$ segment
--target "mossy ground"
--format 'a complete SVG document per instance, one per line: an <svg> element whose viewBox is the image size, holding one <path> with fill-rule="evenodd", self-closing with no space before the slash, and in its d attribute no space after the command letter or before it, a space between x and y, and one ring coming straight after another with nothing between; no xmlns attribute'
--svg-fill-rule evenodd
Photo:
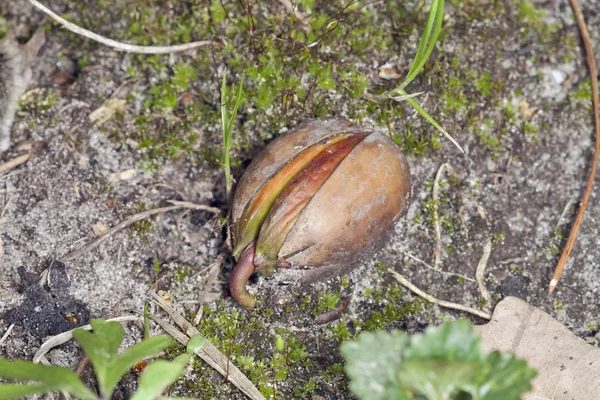
<svg viewBox="0 0 600 400"><path fill-rule="evenodd" d="M386 270L393 267L435 296L486 309L476 285L455 276L440 275L405 256L404 251L430 263L435 244L433 208L438 208L442 234L442 269L472 277L484 242L490 237L494 246L485 278L494 303L505 295L518 295L554 314L582 337L592 337L598 330L596 229L591 222L600 217L600 206L592 205L570 268L556 297L543 293L573 212L564 206L580 194L590 157L590 87L569 9L524 1L450 1L439 46L409 91L426 91L416 99L467 149L464 157L404 103L370 100L400 82L379 77L379 67L390 62L401 73L408 70L426 14L422 2L297 1L299 14L294 15L279 2L205 1L170 2L161 0L99 1L54 1L51 6L65 18L113 39L144 45L162 45L209 39L221 43L181 54L146 56L119 53L61 29L21 1L0 6L0 36L12 25L22 30L45 23L48 41L35 72L38 90L26 97L13 132L13 141L36 140L44 142L47 150L6 179L5 198L15 197L4 218L4 267L8 272L0 290L10 301L0 307L2 312L21 301L12 284L19 264L40 272L54 259L93 237L91 226L99 221L110 227L130 215L174 197L227 208L221 163L220 80L226 67L230 85L244 84L244 99L235 123L231 156L236 179L266 141L306 119L340 115L390 132L408 155L414 180L412 205L392 240L370 264L328 283L287 291L260 280L258 310L249 313L236 306L226 292L226 281L233 263L227 258L218 282L219 291L205 306L199 329L270 398L351 399L337 346L361 331L396 328L415 332L458 314L434 306L399 287ZM89 304L96 317L111 317L131 308L140 310L149 286L169 291L184 314L191 319L197 308L182 301L197 299L208 273L205 267L214 261L223 241L221 221L206 213L196 211L142 221L69 267L74 295ZM241 394L198 359L171 393L209 399L243 398ZM28 357L41 341L18 328L4 347L10 357ZM111 98L123 99L125 106L100 125L89 122L89 114ZM431 199L435 171L447 161L458 174L442 178L438 202ZM54 77L69 60L73 65L70 84L57 84ZM55 361L73 365L76 355L73 346L55 353ZM333 315L348 298L350 303L332 322L315 323L325 312ZM119 179L118 174L134 168L134 178Z"/></svg>

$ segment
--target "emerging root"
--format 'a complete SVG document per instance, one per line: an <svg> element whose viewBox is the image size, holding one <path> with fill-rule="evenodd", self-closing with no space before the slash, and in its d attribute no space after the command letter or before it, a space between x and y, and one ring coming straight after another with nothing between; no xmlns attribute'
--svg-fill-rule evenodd
<svg viewBox="0 0 600 400"><path fill-rule="evenodd" d="M250 310L254 309L255 303L255 297L247 292L246 288L246 284L255 270L254 260L255 250L255 242L253 242L245 249L238 263L235 267L230 278L230 292L233 298L242 306Z"/></svg>

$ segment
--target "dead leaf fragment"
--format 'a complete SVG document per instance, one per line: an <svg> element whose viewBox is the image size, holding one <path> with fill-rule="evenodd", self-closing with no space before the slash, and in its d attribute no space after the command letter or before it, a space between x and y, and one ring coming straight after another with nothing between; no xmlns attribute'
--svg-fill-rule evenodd
<svg viewBox="0 0 600 400"><path fill-rule="evenodd" d="M137 171L136 169L127 169L129 170L122 171L118 173L114 173L110 174L109 179L112 182L122 181L131 179L132 178L136 175Z"/></svg>
<svg viewBox="0 0 600 400"><path fill-rule="evenodd" d="M112 209L113 208L116 206L117 202L117 198L115 197L109 197L106 199L106 203L108 207Z"/></svg>
<svg viewBox="0 0 600 400"><path fill-rule="evenodd" d="M379 77L383 79L389 80L398 79L402 77L402 68L398 64L394 63L387 63L379 67Z"/></svg>
<svg viewBox="0 0 600 400"><path fill-rule="evenodd" d="M537 106L530 107L527 101L523 100L522 100L519 105L519 111L523 116L525 118L529 120L530 120L538 113L539 109Z"/></svg>
<svg viewBox="0 0 600 400"><path fill-rule="evenodd" d="M157 293L160 298L164 301L169 304L172 303L172 297L169 291L159 290Z"/></svg>
<svg viewBox="0 0 600 400"><path fill-rule="evenodd" d="M534 389L523 396L523 400L589 400L599 398L600 388L600 349L589 344L574 335L563 325L541 310L515 297L508 297L496 305L491 322L474 328L482 337L481 345L486 351L498 350L514 352L518 357L527 360L529 366L537 369L538 374L532 383Z"/></svg>
<svg viewBox="0 0 600 400"><path fill-rule="evenodd" d="M102 106L90 113L89 118L90 122L99 126L105 123L109 120L118 112L123 112L126 107L126 101L122 99L114 98L110 98L104 102Z"/></svg>
<svg viewBox="0 0 600 400"><path fill-rule="evenodd" d="M182 104L184 108L188 107L193 102L194 98L193 94L191 92L187 91L186 91L181 95L180 99Z"/></svg>

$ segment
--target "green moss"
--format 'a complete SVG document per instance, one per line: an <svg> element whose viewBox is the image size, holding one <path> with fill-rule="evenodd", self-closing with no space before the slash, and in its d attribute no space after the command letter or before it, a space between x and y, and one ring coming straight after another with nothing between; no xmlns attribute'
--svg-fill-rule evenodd
<svg viewBox="0 0 600 400"><path fill-rule="evenodd" d="M538 126L535 122L529 121L525 121L523 124L523 131L525 135L529 135L534 140L536 139L538 132L539 134L540 129L539 124Z"/></svg>
<svg viewBox="0 0 600 400"><path fill-rule="evenodd" d="M130 235L139 239L143 243L141 244L147 245L149 240L148 235L152 232L154 228L153 221L150 219L143 219L132 224L130 230ZM139 202L136 213L144 211L151 208L143 202Z"/></svg>
<svg viewBox="0 0 600 400"><path fill-rule="evenodd" d="M341 292L319 292L318 297L316 311L318 315L328 310L332 310L336 308L341 299Z"/></svg>
<svg viewBox="0 0 600 400"><path fill-rule="evenodd" d="M527 0L524 0L519 3L519 19L524 22L537 25L541 23L546 14L544 10L535 6L536 5Z"/></svg>
<svg viewBox="0 0 600 400"><path fill-rule="evenodd" d="M553 35L559 31L560 26L556 24L551 24L546 22L546 12L542 8L538 7L532 2L528 0L522 0L519 4L519 18L523 26L521 30L522 36L527 37L533 31L537 33L540 42L546 43L550 41Z"/></svg>
<svg viewBox="0 0 600 400"><path fill-rule="evenodd" d="M0 39L4 37L8 31L9 27L9 26L6 20L3 16L2 14L2 10L0 7Z"/></svg>
<svg viewBox="0 0 600 400"><path fill-rule="evenodd" d="M173 278L175 282L177 282L181 283L185 281L187 277L189 277L191 273L190 269L188 267L177 265L175 272L173 274Z"/></svg>
<svg viewBox="0 0 600 400"><path fill-rule="evenodd" d="M546 246L546 250L550 252L551 255L555 256L561 253L563 243L565 238L559 225L554 231L550 237Z"/></svg>
<svg viewBox="0 0 600 400"><path fill-rule="evenodd" d="M348 325L343 321L335 323L329 323L327 326L327 331L326 340L330 341L335 340L339 342L350 339L351 335Z"/></svg>
<svg viewBox="0 0 600 400"><path fill-rule="evenodd" d="M569 93L569 98L574 102L591 104L592 94L591 79L587 78L579 83L576 89Z"/></svg>
<svg viewBox="0 0 600 400"><path fill-rule="evenodd" d="M564 310L564 306L561 301L560 301L557 299L555 299L552 305L553 310L558 311L562 311Z"/></svg>
<svg viewBox="0 0 600 400"><path fill-rule="evenodd" d="M481 77L476 80L475 85L476 87L483 96L486 96L491 92L492 88L492 84L490 74L489 72L484 72L481 76Z"/></svg>
<svg viewBox="0 0 600 400"><path fill-rule="evenodd" d="M19 105L21 109L31 112L35 111L37 112L44 113L51 109L58 101L59 97L53 89L45 88L30 91L25 94L19 101Z"/></svg>
<svg viewBox="0 0 600 400"><path fill-rule="evenodd" d="M396 284L391 284L383 288L377 288L371 291L368 297L372 298L373 302L378 305L379 309L372 314L361 326L362 329L371 331L387 329L405 319L416 315L424 309L424 301L419 298L409 301L405 297L403 290Z"/></svg>

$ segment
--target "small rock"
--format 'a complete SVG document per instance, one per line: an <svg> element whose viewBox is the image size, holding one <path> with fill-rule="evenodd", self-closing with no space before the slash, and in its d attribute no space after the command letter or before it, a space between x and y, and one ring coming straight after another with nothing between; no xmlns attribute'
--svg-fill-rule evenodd
<svg viewBox="0 0 600 400"><path fill-rule="evenodd" d="M108 229L104 223L102 222L98 222L94 224L93 223L92 228L95 235L96 236L100 236L105 233Z"/></svg>

